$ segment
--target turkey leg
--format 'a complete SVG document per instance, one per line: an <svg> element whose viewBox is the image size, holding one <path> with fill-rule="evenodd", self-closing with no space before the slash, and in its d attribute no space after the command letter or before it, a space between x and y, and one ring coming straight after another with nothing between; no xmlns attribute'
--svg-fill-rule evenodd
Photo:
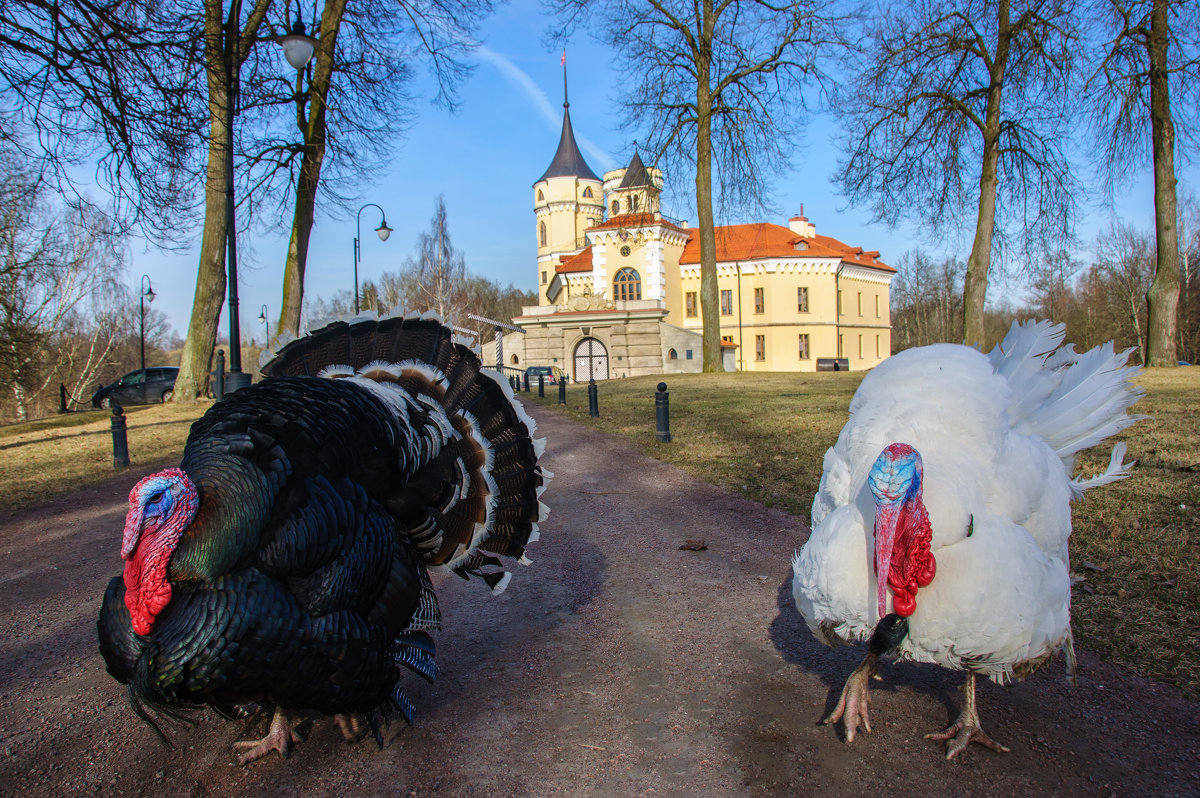
<svg viewBox="0 0 1200 798"><path fill-rule="evenodd" d="M243 765L267 755L271 750L278 751L283 758L289 757L291 744L302 742L302 738L295 729L300 720L291 718L281 707L277 706L267 735L260 740L234 742L234 749L245 752L239 756L239 764Z"/></svg>
<svg viewBox="0 0 1200 798"><path fill-rule="evenodd" d="M1009 748L991 739L984 731L980 725L976 702L976 673L968 669L963 689L964 699L964 706L957 720L943 732L924 735L926 739L946 741L947 759L951 759L964 751L971 742L977 742L997 752L1010 752Z"/></svg>
<svg viewBox="0 0 1200 798"><path fill-rule="evenodd" d="M878 660L880 656L897 648L908 631L907 619L893 613L882 618L875 628L868 647L868 654L847 680L837 704L831 713L823 720L822 724L832 724L842 719L847 743L852 742L860 724L867 732L871 731L869 719L869 682L871 678L878 678Z"/></svg>

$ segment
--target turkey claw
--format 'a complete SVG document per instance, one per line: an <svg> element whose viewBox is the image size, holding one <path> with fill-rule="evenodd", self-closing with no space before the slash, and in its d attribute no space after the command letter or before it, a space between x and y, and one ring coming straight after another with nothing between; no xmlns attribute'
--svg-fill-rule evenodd
<svg viewBox="0 0 1200 798"><path fill-rule="evenodd" d="M244 765L266 755L275 750L285 759L289 757L291 744L304 741L296 729L298 722L292 719L282 710L277 708L271 722L268 734L260 740L234 742L234 749L245 752L239 755L239 764Z"/></svg>
<svg viewBox="0 0 1200 798"><path fill-rule="evenodd" d="M1011 750L1007 747L991 739L983 729L960 718L943 732L926 734L923 738L931 740L945 741L947 749L946 760L952 759L965 750L971 742L979 743L996 752L1005 753Z"/></svg>
<svg viewBox="0 0 1200 798"><path fill-rule="evenodd" d="M837 704L831 713L821 722L826 725L833 724L839 720L843 721L847 743L853 742L860 724L867 733L871 731L869 716L869 680L877 675L877 656L869 654L847 680Z"/></svg>

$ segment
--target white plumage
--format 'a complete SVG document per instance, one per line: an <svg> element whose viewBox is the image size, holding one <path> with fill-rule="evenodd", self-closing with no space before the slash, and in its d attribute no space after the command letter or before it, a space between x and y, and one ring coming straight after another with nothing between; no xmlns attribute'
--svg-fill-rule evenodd
<svg viewBox="0 0 1200 798"><path fill-rule="evenodd" d="M850 405L850 419L824 459L824 471L812 510L813 535L793 560L793 591L798 610L823 639L866 640L880 621L873 562L876 503L866 478L885 447L900 441L916 449L923 464L923 479L918 480L930 521L936 576L916 593L916 606L898 650L901 657L984 674L1001 683L1066 646L1070 665L1070 582L1067 544L1071 529L1070 501L1087 489L1125 477L1124 444L1117 444L1107 471L1088 480L1072 479L1074 455L1137 420L1125 412L1142 394L1128 381L1138 370L1124 366L1131 350L1116 354L1111 343L1082 354L1062 344L1063 326L1032 322L1014 325L1002 344L987 355L965 346L941 344L900 352L867 374ZM887 592L887 612L893 612L891 591ZM853 739L850 717L847 738Z"/></svg>

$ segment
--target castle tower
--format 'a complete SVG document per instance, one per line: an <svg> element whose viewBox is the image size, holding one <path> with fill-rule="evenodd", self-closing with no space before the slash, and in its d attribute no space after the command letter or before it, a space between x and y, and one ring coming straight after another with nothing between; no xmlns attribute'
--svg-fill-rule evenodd
<svg viewBox="0 0 1200 798"><path fill-rule="evenodd" d="M565 67L564 70L564 110L562 130L557 150L547 170L534 184L535 234L537 238L538 285L539 305L551 304L546 292L554 276L554 268L561 258L577 253L586 246L585 230L602 222L604 207L603 184L586 163L577 145L570 120Z"/></svg>

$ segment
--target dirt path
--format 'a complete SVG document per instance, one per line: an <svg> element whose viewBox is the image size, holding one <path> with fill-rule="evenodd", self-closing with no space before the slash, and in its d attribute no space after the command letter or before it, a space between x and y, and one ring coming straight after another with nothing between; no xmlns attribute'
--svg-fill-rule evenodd
<svg viewBox="0 0 1200 798"><path fill-rule="evenodd" d="M117 552L128 490L141 473L130 473L37 510L0 518L0 795L345 796L487 796L996 795L1200 796L1200 706L1082 651L1079 687L1069 689L1055 667L1011 688L981 685L980 708L986 728L1014 751L1000 756L976 747L962 761L944 762L940 745L921 739L956 715L961 675L904 663L884 667L872 707L876 730L847 747L833 730L817 724L862 654L855 648L826 649L811 638L789 600L789 557L806 533L797 520L705 485L614 440L533 408L549 443L545 464L557 474L544 498L554 509L527 570L519 567L506 594L492 599L477 585L450 578L439 583L445 630L438 635L438 684L411 690L418 712L416 726L393 725L383 752L372 743L345 744L329 721L317 720L294 756L237 767L229 744L265 729L265 719L229 723L205 712L196 727L170 730L176 748L168 750L132 715L123 688L107 676L95 646L94 620L105 583L120 568ZM680 551L684 538L705 538L708 551Z"/></svg>

